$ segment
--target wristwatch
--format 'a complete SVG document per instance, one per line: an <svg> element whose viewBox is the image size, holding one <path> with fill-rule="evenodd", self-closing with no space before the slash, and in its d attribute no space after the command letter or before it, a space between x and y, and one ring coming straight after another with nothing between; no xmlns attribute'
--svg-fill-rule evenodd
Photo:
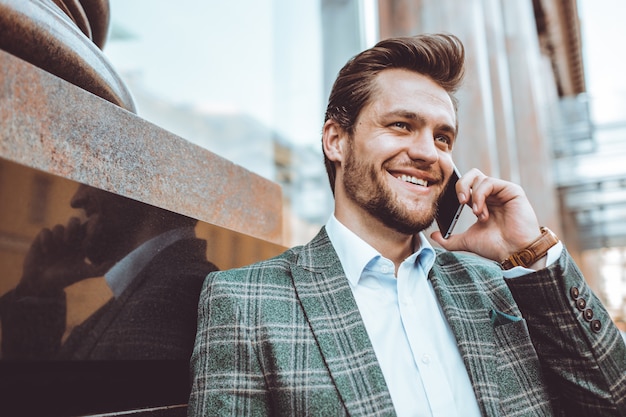
<svg viewBox="0 0 626 417"><path fill-rule="evenodd" d="M524 249L509 256L508 258L501 262L502 269L507 270L517 266L528 268L540 259L545 256L549 249L559 242L558 238L551 230L546 227L540 227L541 236L534 241Z"/></svg>

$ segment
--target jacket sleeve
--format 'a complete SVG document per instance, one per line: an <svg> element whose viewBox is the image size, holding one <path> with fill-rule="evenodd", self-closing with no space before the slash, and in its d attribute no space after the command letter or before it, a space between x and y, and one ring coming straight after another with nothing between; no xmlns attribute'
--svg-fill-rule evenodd
<svg viewBox="0 0 626 417"><path fill-rule="evenodd" d="M558 261L546 269L521 277L506 280L515 300L528 324L529 332L539 358L550 393L556 415L577 416L626 416L626 346L603 305L586 283L582 275L565 248Z"/></svg>
<svg viewBox="0 0 626 417"><path fill-rule="evenodd" d="M204 284L199 303L197 336L191 360L191 393L188 406L188 416L262 416L269 415L266 386L262 370L249 335L249 329L243 321L243 315L235 293L232 287L219 279L222 273L212 273L207 278Z"/></svg>

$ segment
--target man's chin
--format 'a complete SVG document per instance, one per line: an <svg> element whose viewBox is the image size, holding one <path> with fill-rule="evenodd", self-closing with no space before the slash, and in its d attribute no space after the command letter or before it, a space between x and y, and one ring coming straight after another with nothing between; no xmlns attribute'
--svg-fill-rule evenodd
<svg viewBox="0 0 626 417"><path fill-rule="evenodd" d="M86 255L86 258L93 267L98 268L107 263L108 258L105 253L101 253L100 251L94 250L87 246L85 251Z"/></svg>
<svg viewBox="0 0 626 417"><path fill-rule="evenodd" d="M114 261L98 259L94 260L89 257L86 258L89 262L91 266L91 270L96 274L98 274L94 276L103 276L115 265Z"/></svg>
<svg viewBox="0 0 626 417"><path fill-rule="evenodd" d="M400 233L407 235L414 235L423 231L429 228L433 224L434 220L434 216L435 215L420 219L394 219L390 217L384 219L384 223L389 227L395 230Z"/></svg>

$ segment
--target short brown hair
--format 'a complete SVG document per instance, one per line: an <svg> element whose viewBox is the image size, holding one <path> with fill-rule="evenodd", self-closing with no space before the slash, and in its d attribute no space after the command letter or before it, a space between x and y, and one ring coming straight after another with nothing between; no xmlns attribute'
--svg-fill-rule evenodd
<svg viewBox="0 0 626 417"><path fill-rule="evenodd" d="M416 36L384 39L373 47L360 53L348 61L340 71L331 91L324 122L330 119L335 121L351 136L354 132L354 125L361 111L370 100L374 87L375 77L384 69L406 69L428 76L449 93L456 112L457 101L453 94L460 86L464 73L464 46L456 36L448 34L422 34ZM325 155L324 159L331 187L334 193L335 166Z"/></svg>

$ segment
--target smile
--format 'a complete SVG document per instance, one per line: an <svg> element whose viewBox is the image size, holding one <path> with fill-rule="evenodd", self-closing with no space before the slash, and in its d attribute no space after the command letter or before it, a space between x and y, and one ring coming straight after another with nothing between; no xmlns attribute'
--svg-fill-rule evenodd
<svg viewBox="0 0 626 417"><path fill-rule="evenodd" d="M425 187L428 187L428 181L421 179L419 179L413 176L405 175L404 174L397 177L397 178L405 182Z"/></svg>

